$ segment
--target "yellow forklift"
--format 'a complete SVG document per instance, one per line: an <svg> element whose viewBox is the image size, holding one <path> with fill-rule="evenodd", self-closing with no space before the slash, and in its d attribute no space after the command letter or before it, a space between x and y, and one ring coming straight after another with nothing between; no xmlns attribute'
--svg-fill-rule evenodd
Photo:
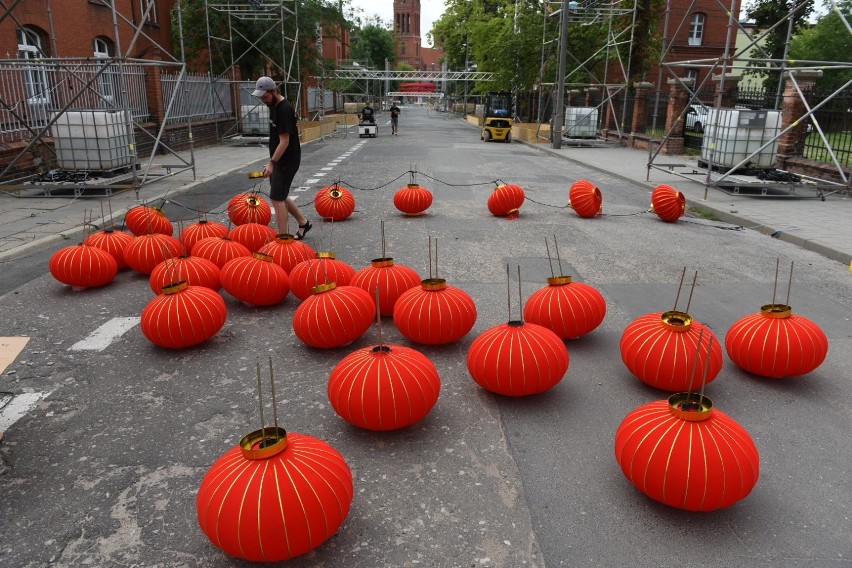
<svg viewBox="0 0 852 568"><path fill-rule="evenodd" d="M489 92L485 98L483 117L483 125L481 131L481 140L488 141L496 141L511 142L511 134L513 110L512 103L512 93L503 91L505 92Z"/></svg>

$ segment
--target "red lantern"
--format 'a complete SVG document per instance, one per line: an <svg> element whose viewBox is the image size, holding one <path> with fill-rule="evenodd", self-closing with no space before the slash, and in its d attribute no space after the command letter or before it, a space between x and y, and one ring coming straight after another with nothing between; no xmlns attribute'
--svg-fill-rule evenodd
<svg viewBox="0 0 852 568"><path fill-rule="evenodd" d="M180 282L164 287L162 294L153 299L142 312L140 325L143 333L150 341L161 347L174 349L187 347L201 343L209 339L218 332L224 324L227 314L225 302L219 293L201 286L190 286L185 282Z"/></svg>
<svg viewBox="0 0 852 568"><path fill-rule="evenodd" d="M252 252L257 252L265 245L275 239L276 235L276 231L267 225L263 225L256 223L247 223L237 226L230 231L229 238L234 241L240 243Z"/></svg>
<svg viewBox="0 0 852 568"><path fill-rule="evenodd" d="M296 310L293 320L294 330L299 339L309 346L319 348L332 348L347 345L364 334L371 325L375 317L375 304L370 294L354 286L338 286L332 282L315 287L313 295L303 301Z"/></svg>
<svg viewBox="0 0 852 568"><path fill-rule="evenodd" d="M643 405L626 416L615 435L615 456L624 474L642 493L649 497L670 506L691 511L711 511L730 506L747 496L756 485L759 475L759 453L751 437L745 429L729 416L712 407L711 401L694 393L676 393L669 398Z"/></svg>
<svg viewBox="0 0 852 568"><path fill-rule="evenodd" d="M650 386L674 392L687 391L699 384L702 375L706 384L712 382L720 371L723 363L721 347L712 331L685 312L670 311L652 313L639 317L626 327L621 338L620 348L623 361L631 373ZM703 345L711 343L709 367L707 363L707 350ZM700 350L698 340L704 330Z"/></svg>
<svg viewBox="0 0 852 568"><path fill-rule="evenodd" d="M247 257L252 255L251 251L243 245L226 237L208 237L197 242L192 249L192 256L204 258L212 262L219 268L223 268L228 261L238 257Z"/></svg>
<svg viewBox="0 0 852 568"><path fill-rule="evenodd" d="M271 222L272 214L271 207L259 194L251 192L252 193L241 193L236 195L229 201L228 208L228 214L230 221L236 225L240 225L248 223L257 223L263 225L267 225Z"/></svg>
<svg viewBox="0 0 852 568"><path fill-rule="evenodd" d="M685 213L686 201L682 193L667 185L661 185L656 187L652 193L651 204L651 210L657 214L661 219L667 222L675 222Z"/></svg>
<svg viewBox="0 0 852 568"><path fill-rule="evenodd" d="M254 562L281 562L306 553L316 548L336 533L348 515L354 494L351 471L340 453L322 440L297 433L286 433L283 428L268 427L243 437L241 442L218 459L204 477L198 492L196 504L200 527L215 546L227 554Z"/></svg>
<svg viewBox="0 0 852 568"><path fill-rule="evenodd" d="M422 187L415 183L410 183L404 188L399 189L394 196L393 202L395 207L400 211L410 216L415 216L423 214L431 205L433 200L433 194L427 189Z"/></svg>
<svg viewBox="0 0 852 568"><path fill-rule="evenodd" d="M360 288L374 296L377 285L379 289L379 309L382 316L393 315L394 305L403 292L418 285L421 279L417 273L412 269L403 265L395 265L392 257L372 259L370 266L358 270L352 278L352 285Z"/></svg>
<svg viewBox="0 0 852 568"><path fill-rule="evenodd" d="M341 221L346 219L354 212L355 206L355 199L351 192L337 184L320 189L316 196L314 203L316 211L322 218L334 221Z"/></svg>
<svg viewBox="0 0 852 568"><path fill-rule="evenodd" d="M184 252L180 240L164 234L153 233L145 235L137 236L125 246L123 252L126 263L134 270L143 274L149 275L157 265L167 259L178 257Z"/></svg>
<svg viewBox="0 0 852 568"><path fill-rule="evenodd" d="M161 209L155 207L143 206L136 206L127 211L125 215L125 225L135 236L140 236L152 233L164 234L169 236L173 236L173 228L172 224Z"/></svg>
<svg viewBox="0 0 852 568"><path fill-rule="evenodd" d="M100 287L110 283L116 275L118 270L116 261L109 253L97 247L81 243L77 245L63 248L52 255L49 265L50 272L58 281L75 288Z"/></svg>
<svg viewBox="0 0 852 568"><path fill-rule="evenodd" d="M526 321L544 326L552 330L562 339L574 339L592 331L602 323L606 313L606 303L600 292L592 286L578 282L573 282L571 276L560 276L547 279L549 285L537 291L530 297L525 306L524 317Z"/></svg>
<svg viewBox="0 0 852 568"><path fill-rule="evenodd" d="M423 419L432 409L439 397L441 382L436 367L426 356L411 348L395 345L380 345L360 349L346 356L332 371L328 385L328 397L336 413L348 422L361 428L377 431L395 430L409 426Z"/></svg>
<svg viewBox="0 0 852 568"><path fill-rule="evenodd" d="M465 335L474 327L477 315L476 305L470 296L463 290L446 284L446 280L436 278L421 281L421 286L412 287L401 294L393 307L393 319L400 332L409 339L418 343L433 345L452 343Z"/></svg>
<svg viewBox="0 0 852 568"><path fill-rule="evenodd" d="M569 355L564 343L554 332L540 325L518 321L510 321L487 330L471 343L467 360L468 370L475 381L485 389L502 395L518 397L535 394L548 390L561 381L569 366Z"/></svg>
<svg viewBox="0 0 852 568"><path fill-rule="evenodd" d="M260 253L255 253L249 257L237 257L227 262L221 270L221 281L225 290L238 299L251 305L266 306L277 304L284 300L289 292L289 281L287 273L278 265L274 263L271 256Z"/></svg>
<svg viewBox="0 0 852 568"><path fill-rule="evenodd" d="M766 377L777 378L807 374L823 363L828 351L828 341L826 335L816 323L802 316L793 315L791 307L785 304L769 304L761 307L761 312L748 315L734 323L727 333L725 341L727 353L734 363L748 372Z"/></svg>
<svg viewBox="0 0 852 568"><path fill-rule="evenodd" d="M602 214L602 195L600 190L593 184L586 180L579 180L572 185L569 191L569 200L568 204L580 217L589 218Z"/></svg>
<svg viewBox="0 0 852 568"><path fill-rule="evenodd" d="M96 247L110 254L115 260L119 270L128 266L124 258L124 248L134 237L126 232L107 229L92 234L84 240L83 244Z"/></svg>
<svg viewBox="0 0 852 568"><path fill-rule="evenodd" d="M155 294L161 294L164 287L183 280L190 286L202 286L218 292L221 286L220 270L214 263L201 257L185 256L168 259L157 265L151 273L149 280L150 287Z"/></svg>
<svg viewBox="0 0 852 568"><path fill-rule="evenodd" d="M336 259L334 252L319 252L316 259L307 259L295 265L289 274L291 290L295 296L302 300L310 296L316 286L327 283L334 282L339 286L346 286L350 284L355 271L350 265Z"/></svg>
<svg viewBox="0 0 852 568"><path fill-rule="evenodd" d="M179 239L184 246L186 251L191 251L196 243L204 238L213 237L225 237L228 233L228 228L224 225L219 223L206 220L202 220L185 228L181 233Z"/></svg>
<svg viewBox="0 0 852 568"><path fill-rule="evenodd" d="M518 185L505 184L497 186L492 194L488 198L487 205L490 212L495 216L506 216L510 218L516 218L519 214L519 210L525 199L525 191Z"/></svg>
<svg viewBox="0 0 852 568"><path fill-rule="evenodd" d="M282 267L289 274L297 264L306 260L316 258L316 253L313 248L301 241L296 241L293 235L287 234L279 234L273 240L262 247L258 252L272 256L275 263Z"/></svg>

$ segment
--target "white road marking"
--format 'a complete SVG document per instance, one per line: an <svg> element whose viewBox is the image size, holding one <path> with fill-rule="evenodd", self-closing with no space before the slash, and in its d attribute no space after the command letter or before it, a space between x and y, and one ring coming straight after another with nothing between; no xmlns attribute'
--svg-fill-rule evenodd
<svg viewBox="0 0 852 568"><path fill-rule="evenodd" d="M331 167L323 167L325 168L321 168L320 171L329 171L335 168Z"/></svg>
<svg viewBox="0 0 852 568"><path fill-rule="evenodd" d="M295 191L298 191L303 192L308 190L311 188L308 186L298 186Z"/></svg>
<svg viewBox="0 0 852 568"><path fill-rule="evenodd" d="M71 346L68 351L101 351L105 349L126 332L139 324L141 317L120 317L118 318L113 318L99 327L87 337Z"/></svg>
<svg viewBox="0 0 852 568"><path fill-rule="evenodd" d="M13 424L33 408L41 400L52 394L49 392L33 392L29 393L22 393L13 397L11 401L0 410L0 433L4 432Z"/></svg>
<svg viewBox="0 0 852 568"><path fill-rule="evenodd" d="M316 178L314 179L310 179L306 180L306 183L309 184L313 184L318 182L322 179L320 178Z"/></svg>

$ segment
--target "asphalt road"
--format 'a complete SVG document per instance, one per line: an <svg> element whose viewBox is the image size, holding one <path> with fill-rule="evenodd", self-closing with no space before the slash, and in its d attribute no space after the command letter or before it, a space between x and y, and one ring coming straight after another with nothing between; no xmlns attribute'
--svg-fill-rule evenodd
<svg viewBox="0 0 852 568"><path fill-rule="evenodd" d="M308 214L316 190L338 179L357 196L354 216L331 227L316 222L307 242L360 269L382 255L380 221L385 220L386 255L428 277L427 236L439 239L439 276L470 293L478 307L475 329L455 345L417 348L435 363L443 380L440 401L425 420L400 432L376 433L354 428L338 417L328 403L326 385L333 366L352 350L378 342L376 327L348 347L331 350L308 349L294 335L291 319L299 301L292 297L276 308L250 308L224 293L229 313L225 326L210 342L178 352L156 348L134 327L99 352L70 349L112 318L137 317L152 297L145 277L125 271L107 288L74 292L47 274L48 250L18 260L0 275L0 335L32 337L23 353L0 378L0 390L37 393L44 398L6 432L0 451L0 566L248 566L215 550L198 526L194 498L205 471L246 433L258 427L254 366L272 356L278 378L279 414L286 429L325 439L344 455L352 469L356 496L340 532L318 549L286 565L362 568L417 566L455 567L588 566L683 567L852 566L850 516L850 395L852 287L847 267L766 236L693 217L668 225L647 212L648 192L518 144L483 143L474 128L425 109L405 108L398 136L391 137L382 114L376 139L334 138L307 146L295 193ZM682 512L647 499L624 478L614 456L614 434L625 415L642 404L669 396L634 379L621 361L618 342L625 327L638 316L673 308L682 269L699 272L689 312L722 339L734 321L771 301L776 260L795 266L790 302L795 312L819 323L832 345L824 365L805 377L771 380L750 376L728 361L705 394L750 432L760 453L761 476L751 495L728 509L702 514ZM471 380L465 364L469 344L486 329L508 320L506 265L511 265L512 319L518 316L516 265L521 267L521 293L525 299L551 274L543 240L558 238L564 273L598 288L607 300L607 318L595 332L568 343L571 367L559 385L538 396L512 400L488 393ZM210 203L213 220L225 221L224 205L230 195L255 186L240 172L173 200L167 211L176 220L184 204ZM393 193L409 181L411 169L436 198L425 217L404 217L392 207ZM565 207L569 185L583 177L604 191L604 217L583 220ZM491 216L485 203L497 180L523 186L529 198L515 221ZM386 342L410 345L385 317L382 329ZM786 297L786 272L781 279L779 298Z"/></svg>

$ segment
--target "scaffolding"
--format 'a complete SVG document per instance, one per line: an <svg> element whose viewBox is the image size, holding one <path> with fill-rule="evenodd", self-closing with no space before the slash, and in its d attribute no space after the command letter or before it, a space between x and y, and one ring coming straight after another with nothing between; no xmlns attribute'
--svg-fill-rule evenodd
<svg viewBox="0 0 852 568"><path fill-rule="evenodd" d="M52 48L50 57L41 51L29 59L0 59L0 110L3 125L0 140L21 142L25 145L0 172L0 187L9 194L21 197L29 196L28 189L37 189L47 196L66 196L69 183L76 197L110 195L114 192L133 189L137 195L143 186L164 177L191 170L195 178L195 163L192 138L192 120L188 119L189 159L184 158L164 142L163 135L169 118L176 112L175 101L186 86L187 70L185 62L148 35L143 26L154 16L155 2L143 3L144 10L136 24L131 15L122 13L113 1L89 0L110 9L116 53L93 58L63 57L58 52L51 3L47 2L45 6ZM177 75L159 127L152 127L147 121L149 114L145 87L147 74L151 69L175 71ZM16 173L15 166L23 161L36 147L52 156L57 163L71 166L73 176L59 176L54 172ZM163 55L164 60L152 60L133 56L140 38L144 38ZM13 12L20 2L1 3L0 22L8 18L26 35L26 28ZM161 166L166 172L153 171L154 157L158 152L165 152L177 159L179 164ZM183 25L179 0L177 0L176 25L183 54ZM120 30L122 26L131 28L132 36L125 46ZM106 183L88 182L89 172L108 178ZM143 158L139 155L140 141L151 148L150 156ZM111 141L106 147L102 147L104 134ZM47 137L53 137L54 145L46 142Z"/></svg>

